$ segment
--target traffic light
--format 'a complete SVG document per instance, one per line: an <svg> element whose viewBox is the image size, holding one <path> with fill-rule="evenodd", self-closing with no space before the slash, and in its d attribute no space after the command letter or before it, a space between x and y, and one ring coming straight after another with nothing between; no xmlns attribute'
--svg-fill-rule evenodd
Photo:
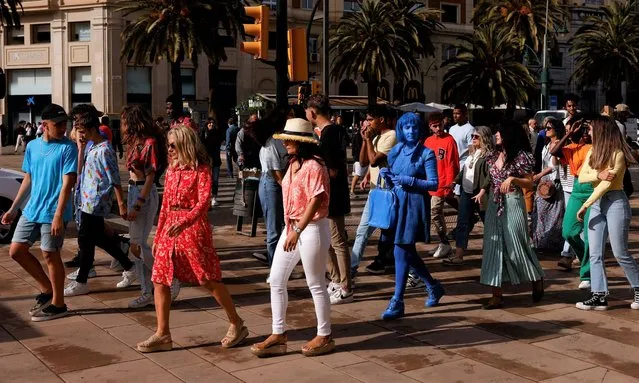
<svg viewBox="0 0 639 383"><path fill-rule="evenodd" d="M308 81L308 63L306 30L303 28L294 28L288 30L288 68L289 80L293 82Z"/></svg>
<svg viewBox="0 0 639 383"><path fill-rule="evenodd" d="M244 52L252 55L257 59L268 59L268 44L270 7L263 5L259 6L252 6L244 7L246 15L255 19L255 24L243 24L244 28L245 34L254 37L254 41L250 42L241 42L240 50Z"/></svg>
<svg viewBox="0 0 639 383"><path fill-rule="evenodd" d="M311 81L311 90L312 94L321 94L322 92L322 85L320 81Z"/></svg>
<svg viewBox="0 0 639 383"><path fill-rule="evenodd" d="M310 90L310 86L307 84L303 84L299 86L298 87L298 104L303 104L310 94L309 95Z"/></svg>

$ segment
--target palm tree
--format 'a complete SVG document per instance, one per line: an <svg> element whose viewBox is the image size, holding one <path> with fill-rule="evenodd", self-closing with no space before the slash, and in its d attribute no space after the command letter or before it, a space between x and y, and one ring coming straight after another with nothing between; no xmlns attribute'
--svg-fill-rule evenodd
<svg viewBox="0 0 639 383"><path fill-rule="evenodd" d="M0 0L0 24L7 27L9 29L17 27L20 27L20 13L23 11L22 2L21 0Z"/></svg>
<svg viewBox="0 0 639 383"><path fill-rule="evenodd" d="M197 65L199 53L203 53L216 65L226 58L220 35L220 28L233 36L237 36L236 18L225 20L225 16L238 11L239 1L229 0L216 0L215 2L207 0L119 0L118 9L124 16L137 15L135 20L126 25L122 33L122 44L121 57L134 65L145 65L158 62L165 59L170 63L171 71L172 95L175 105L182 102L181 65L184 60L192 60L193 64ZM181 108L174 108L175 118Z"/></svg>
<svg viewBox="0 0 639 383"><path fill-rule="evenodd" d="M534 80L525 66L516 58L521 49L521 41L508 30L500 27L496 24L491 24L476 30L472 36L464 36L460 38L464 44L458 46L458 53L456 57L443 64L447 69L442 88L442 95L445 102L450 103L465 103L470 102L483 106L486 110L502 104L523 105L528 99L528 93L534 86Z"/></svg>
<svg viewBox="0 0 639 383"><path fill-rule="evenodd" d="M571 40L572 46L570 52L575 58L575 69L571 78L583 89L597 85L600 80L607 93L607 102L613 104L621 100L621 86L624 81L628 83L639 76L639 14L637 10L638 0L622 1L618 0L600 8L601 15L589 17Z"/></svg>
<svg viewBox="0 0 639 383"><path fill-rule="evenodd" d="M361 11L348 14L333 28L329 40L331 54L333 58L331 78L337 81L345 77L354 77L363 76L368 82L368 106L376 104L378 84L388 73L392 73L396 80L406 79L419 72L419 56L434 56L434 48L431 41L431 34L442 27L437 20L439 11L431 10L418 0L365 0L361 6Z"/></svg>
<svg viewBox="0 0 639 383"><path fill-rule="evenodd" d="M498 24L508 29L519 38L522 49L528 47L537 53L541 50L543 38L547 25L551 46L556 42L556 33L565 27L568 20L569 14L565 6L561 4L560 0L548 0L548 17L546 21L546 0L482 0L475 6L473 21L476 25L483 25Z"/></svg>

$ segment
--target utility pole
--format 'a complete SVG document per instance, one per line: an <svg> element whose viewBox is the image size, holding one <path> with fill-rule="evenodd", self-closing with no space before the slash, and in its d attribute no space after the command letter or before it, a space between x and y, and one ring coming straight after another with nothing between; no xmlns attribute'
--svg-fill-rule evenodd
<svg viewBox="0 0 639 383"><path fill-rule="evenodd" d="M330 0L324 0L323 15L323 65L322 78L323 92L328 98L329 94L330 76L329 77L330 66L329 43L329 26L330 22L329 17L329 6Z"/></svg>
<svg viewBox="0 0 639 383"><path fill-rule="evenodd" d="M287 10L288 0L277 0L276 19L276 58L275 62L276 76L276 103L278 107L283 107L288 105L288 91L289 87L288 72L288 29Z"/></svg>
<svg viewBox="0 0 639 383"><path fill-rule="evenodd" d="M549 0L546 0L545 21L545 27L543 41L542 67L541 80L541 91L540 110L544 110L548 108L548 93L549 71L547 67L547 44L548 24L549 4Z"/></svg>

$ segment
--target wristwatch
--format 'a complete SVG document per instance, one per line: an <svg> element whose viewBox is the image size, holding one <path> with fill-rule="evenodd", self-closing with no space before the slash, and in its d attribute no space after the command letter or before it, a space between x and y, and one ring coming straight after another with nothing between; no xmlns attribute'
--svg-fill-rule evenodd
<svg viewBox="0 0 639 383"><path fill-rule="evenodd" d="M303 231L298 227L296 227L298 226L294 224L292 227L293 231L295 231L298 235Z"/></svg>

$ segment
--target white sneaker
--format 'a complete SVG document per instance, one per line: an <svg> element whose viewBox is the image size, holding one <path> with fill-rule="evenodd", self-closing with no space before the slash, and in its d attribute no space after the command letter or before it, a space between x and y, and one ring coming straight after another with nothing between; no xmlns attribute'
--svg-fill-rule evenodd
<svg viewBox="0 0 639 383"><path fill-rule="evenodd" d="M330 302L332 305L336 305L348 303L353 302L354 298L354 295L352 291L347 293L340 287L334 291L330 296Z"/></svg>
<svg viewBox="0 0 639 383"><path fill-rule="evenodd" d="M73 272L67 275L67 279L75 281L77 278L79 272L79 268ZM97 277L97 274L94 267L89 270L88 277L89 278L93 278Z"/></svg>
<svg viewBox="0 0 639 383"><path fill-rule="evenodd" d="M138 279L136 267L137 266L133 265L130 270L126 271L126 270L122 272L122 279L121 281L117 283L116 287L119 288L125 288L130 286Z"/></svg>
<svg viewBox="0 0 639 383"><path fill-rule="evenodd" d="M144 294L139 297L131 301L128 305L129 308L142 308L154 304L154 298L152 294Z"/></svg>
<svg viewBox="0 0 639 383"><path fill-rule="evenodd" d="M331 281L332 282L329 282L327 289L329 296L333 294L336 291L340 289L340 288L339 284L337 284Z"/></svg>
<svg viewBox="0 0 639 383"><path fill-rule="evenodd" d="M581 290L590 290L591 288L591 282L586 280L582 281L581 281L578 287Z"/></svg>
<svg viewBox="0 0 639 383"><path fill-rule="evenodd" d="M64 296L67 297L77 296L81 295L85 295L89 293L88 283L80 283L76 281L73 281L69 283L69 284L64 290Z"/></svg>
<svg viewBox="0 0 639 383"><path fill-rule="evenodd" d="M450 254L452 253L452 247L448 244L440 244L434 254L433 257L437 258L441 258L446 257Z"/></svg>
<svg viewBox="0 0 639 383"><path fill-rule="evenodd" d="M172 302L176 300L179 295L181 286L180 281L176 278L174 277L170 288L171 290L171 298Z"/></svg>
<svg viewBox="0 0 639 383"><path fill-rule="evenodd" d="M211 207L216 207L220 205L218 201L217 202L216 198L212 198L211 203Z"/></svg>

